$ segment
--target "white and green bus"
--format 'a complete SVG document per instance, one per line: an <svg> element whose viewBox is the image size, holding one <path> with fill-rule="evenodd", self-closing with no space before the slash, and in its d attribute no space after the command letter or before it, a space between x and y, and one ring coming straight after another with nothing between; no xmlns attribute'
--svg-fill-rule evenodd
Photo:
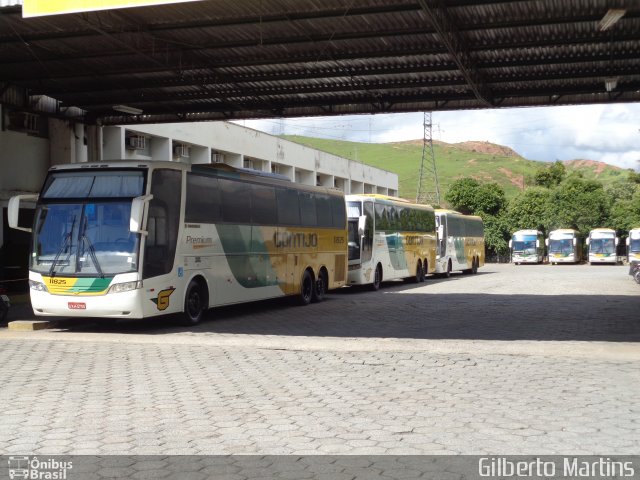
<svg viewBox="0 0 640 480"><path fill-rule="evenodd" d="M185 324L198 324L206 308L288 295L296 296L302 305L322 298L327 290L346 285L347 227L344 194L336 190L296 184L281 176L213 165L190 165L168 162L133 162L118 161L95 164L52 166L38 198L13 197L9 204L10 226L32 232L29 280L32 307L36 315L123 318L143 318L166 314L179 314ZM17 227L20 200L37 200L33 228Z"/></svg>
<svg viewBox="0 0 640 480"><path fill-rule="evenodd" d="M398 198L374 194L346 195L348 218L349 240L348 250L349 254L348 281L349 285L369 285L373 290L377 290L383 281L398 279L410 279L417 282L424 281L426 273L435 273L436 243L435 214L432 206L415 204Z"/></svg>
<svg viewBox="0 0 640 480"><path fill-rule="evenodd" d="M465 273L477 273L478 267L483 266L485 262L485 248L483 224L482 217L476 216L464 215L456 211L443 209L436 209L437 246L436 253L436 273L449 277L451 272L461 270Z"/></svg>
<svg viewBox="0 0 640 480"><path fill-rule="evenodd" d="M586 241L589 249L588 260L591 265L604 263L607 264L617 264L617 247L619 240L616 236L615 230L607 228L597 228L591 230Z"/></svg>
<svg viewBox="0 0 640 480"><path fill-rule="evenodd" d="M562 263L578 263L582 261L582 238L577 230L571 229L557 229L550 232L548 237L545 242L548 249L548 260L551 265Z"/></svg>
<svg viewBox="0 0 640 480"><path fill-rule="evenodd" d="M542 232L538 230L529 229L527 230L521 230L514 232L509 242L509 246L511 253L512 262L516 265L528 263L538 264L544 262L544 236Z"/></svg>
<svg viewBox="0 0 640 480"><path fill-rule="evenodd" d="M628 237L626 241L627 249L627 256L628 262L636 261L640 261L640 228L634 228L629 231Z"/></svg>

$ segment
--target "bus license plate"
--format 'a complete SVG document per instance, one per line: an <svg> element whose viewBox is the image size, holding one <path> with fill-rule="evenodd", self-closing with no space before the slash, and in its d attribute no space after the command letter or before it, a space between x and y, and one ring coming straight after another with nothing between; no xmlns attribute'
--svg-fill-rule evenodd
<svg viewBox="0 0 640 480"><path fill-rule="evenodd" d="M81 302L68 302L68 308L71 309L83 310L86 309L86 304Z"/></svg>

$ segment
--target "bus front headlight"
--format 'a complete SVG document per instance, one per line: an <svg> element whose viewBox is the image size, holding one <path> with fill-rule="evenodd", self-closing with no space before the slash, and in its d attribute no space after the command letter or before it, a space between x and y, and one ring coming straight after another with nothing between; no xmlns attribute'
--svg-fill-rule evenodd
<svg viewBox="0 0 640 480"><path fill-rule="evenodd" d="M130 282L118 283L111 286L108 293L120 293L137 289L142 287L142 281L134 281Z"/></svg>
<svg viewBox="0 0 640 480"><path fill-rule="evenodd" d="M30 289L37 291L41 291L46 292L48 291L45 284L44 283L32 280L29 280L29 285Z"/></svg>

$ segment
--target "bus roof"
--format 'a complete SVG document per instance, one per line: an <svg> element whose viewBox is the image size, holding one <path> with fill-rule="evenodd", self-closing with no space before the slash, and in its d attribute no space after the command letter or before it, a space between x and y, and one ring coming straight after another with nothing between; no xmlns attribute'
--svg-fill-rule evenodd
<svg viewBox="0 0 640 480"><path fill-rule="evenodd" d="M616 231L610 228L595 228L590 230L590 234L592 232L603 232L608 233L612 232L616 233L614 232Z"/></svg>
<svg viewBox="0 0 640 480"><path fill-rule="evenodd" d="M524 230L519 230L515 232L512 234L513 236L518 235L542 235L542 232L538 230L534 229L522 229Z"/></svg>
<svg viewBox="0 0 640 480"><path fill-rule="evenodd" d="M432 206L427 204L417 204L410 201L402 198L379 194L350 194L345 196L347 200L366 200L364 199L379 200L384 202L393 203L404 204L404 205L422 208L430 210L434 210Z"/></svg>
<svg viewBox="0 0 640 480"><path fill-rule="evenodd" d="M437 215L453 215L462 217L466 218L475 219L482 221L482 217L475 215L468 215L454 210L448 209L442 209L438 208L440 209L435 209L436 216Z"/></svg>
<svg viewBox="0 0 640 480"><path fill-rule="evenodd" d="M575 234L579 234L579 232L577 230L573 229L564 229L560 228L562 229L556 229L552 231L549 232L549 235L556 234L568 233Z"/></svg>
<svg viewBox="0 0 640 480"><path fill-rule="evenodd" d="M65 171L100 170L114 168L144 168L148 169L153 168L173 169L217 176L242 178L244 180L251 180L263 183L277 184L301 190L320 191L334 195L344 195L340 189L326 187L320 187L293 182L286 176L279 174L235 167L225 164L203 164L193 165L176 162L163 161L110 160L102 162L69 164L53 166L48 171Z"/></svg>

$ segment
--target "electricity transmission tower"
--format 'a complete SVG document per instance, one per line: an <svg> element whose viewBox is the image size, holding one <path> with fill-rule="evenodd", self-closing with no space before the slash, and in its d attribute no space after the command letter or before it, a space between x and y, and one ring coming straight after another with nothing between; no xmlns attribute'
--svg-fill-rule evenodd
<svg viewBox="0 0 640 480"><path fill-rule="evenodd" d="M424 117L423 124L424 130L422 156L417 192L416 199L416 203L428 203L436 205L440 205L440 193L433 146L432 129L432 112L424 112Z"/></svg>

